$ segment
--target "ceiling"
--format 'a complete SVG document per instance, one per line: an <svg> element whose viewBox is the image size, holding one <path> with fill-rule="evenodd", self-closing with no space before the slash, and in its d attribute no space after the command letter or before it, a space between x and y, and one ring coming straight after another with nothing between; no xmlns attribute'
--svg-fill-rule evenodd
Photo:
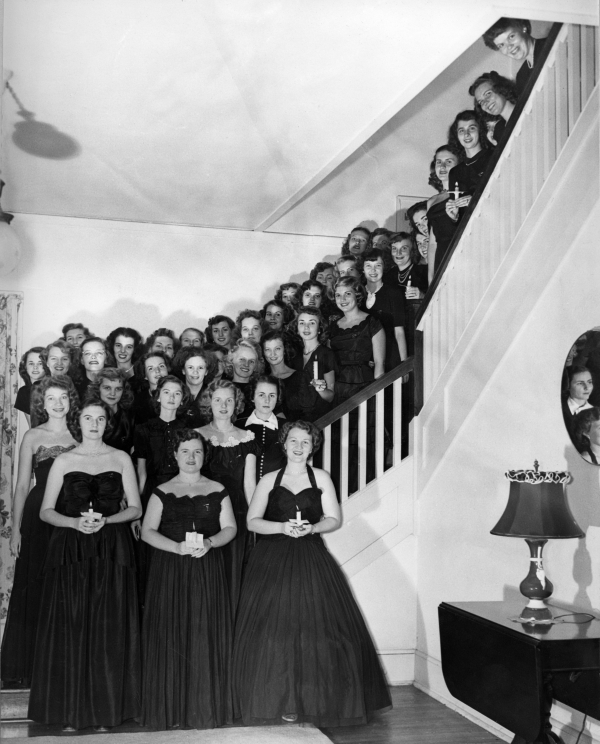
<svg viewBox="0 0 600 744"><path fill-rule="evenodd" d="M4 0L4 74L11 88L2 97L4 208L19 212L256 230L315 231L305 213L297 220L290 216L317 192L371 143L409 103L427 119L410 119L412 137L395 136L408 147L394 147L396 175L389 194L416 192L414 132L421 133L424 122L435 120L429 104L415 107L416 97L461 55L489 55L477 37L498 14L499 3L477 0L214 0ZM320 234L336 234L336 206L328 205L332 219L321 218ZM546 9L561 5L549 0ZM592 5L579 0L578 9ZM499 70L504 59L495 55Z"/></svg>

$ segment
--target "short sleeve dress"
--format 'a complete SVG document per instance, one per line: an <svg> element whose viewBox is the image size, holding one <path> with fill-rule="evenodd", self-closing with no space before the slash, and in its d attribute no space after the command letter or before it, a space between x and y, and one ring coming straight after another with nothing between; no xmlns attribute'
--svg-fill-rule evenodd
<svg viewBox="0 0 600 744"><path fill-rule="evenodd" d="M338 363L338 372L336 378L336 390L335 401L336 405L346 400L374 380L372 339L383 327L380 321L374 317L369 315L358 324L349 328L340 328L337 322L332 324L330 331L330 346L336 356Z"/></svg>
<svg viewBox="0 0 600 744"><path fill-rule="evenodd" d="M141 724L159 730L175 726L203 729L224 725L232 719L229 675L232 640L232 622L229 595L223 561L223 548L213 548L200 559L155 548L147 588L142 637L142 651L143 667ZM206 538L215 535L221 529L219 520L222 500L228 495L225 489L204 495L184 496L179 497L156 488L154 494L161 500L163 508L159 532L170 539L179 542L185 541L186 532L196 531Z"/></svg>

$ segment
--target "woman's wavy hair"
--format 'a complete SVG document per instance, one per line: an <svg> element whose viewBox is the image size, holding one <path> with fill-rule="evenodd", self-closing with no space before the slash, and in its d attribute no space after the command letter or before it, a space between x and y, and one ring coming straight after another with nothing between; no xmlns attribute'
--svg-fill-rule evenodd
<svg viewBox="0 0 600 744"><path fill-rule="evenodd" d="M295 292L295 298L291 305L295 308L299 306L301 298L298 295L300 291L300 284L296 282L288 282L280 285L277 291L275 292L274 299L283 302L283 292L292 288Z"/></svg>
<svg viewBox="0 0 600 744"><path fill-rule="evenodd" d="M66 336L69 331L76 329L81 329L83 332L86 338L94 336L94 334L84 325L80 322L75 322L73 323L68 323L63 326L62 330L63 340L67 341L66 340Z"/></svg>
<svg viewBox="0 0 600 744"><path fill-rule="evenodd" d="M67 374L75 383L79 382L85 374L85 370L81 363L81 347L74 347L63 339L59 338L46 346L40 354L40 356L49 374L48 361L49 352L51 348L56 347L69 355L69 367ZM82 346L89 339L87 338L82 342Z"/></svg>
<svg viewBox="0 0 600 744"><path fill-rule="evenodd" d="M232 332L235 327L235 323L231 317L220 314L209 318L207 322L207 326L205 330L206 339L207 339L209 343L215 343L212 332L212 326L224 322L226 322L228 326Z"/></svg>
<svg viewBox="0 0 600 744"><path fill-rule="evenodd" d="M312 441L312 449L311 454L313 454L320 448L322 441L322 433L313 423L301 420L285 422L279 431L279 442L283 450L288 436L291 429L298 428L310 434Z"/></svg>
<svg viewBox="0 0 600 744"><path fill-rule="evenodd" d="M508 101L515 104L518 97L514 81L507 78L494 71L480 75L469 87L469 95L473 96L475 101L474 106L475 111L484 122L489 121L496 121L500 119L500 116L492 116L486 113L475 99L475 90L484 82L490 83L495 93L502 96Z"/></svg>
<svg viewBox="0 0 600 744"><path fill-rule="evenodd" d="M349 288L354 291L358 307L362 308L365 303L367 295L367 291L364 285L359 281L353 277L342 277L336 284L334 290L336 290L340 287Z"/></svg>
<svg viewBox="0 0 600 744"><path fill-rule="evenodd" d="M42 357L42 353L45 347L37 346L29 349L21 356L19 363L18 370L20 377L24 380L26 387L32 387L32 382L26 368L29 354L34 353L39 354L45 374L45 376L49 376L50 372Z"/></svg>
<svg viewBox="0 0 600 744"><path fill-rule="evenodd" d="M203 348L191 346L192 347L181 347L173 360L173 370L174 374L180 376L185 380L184 369L185 365L188 360L195 357L202 358L206 364L206 371L203 383L204 388L214 378L218 370L218 361L215 355L210 351Z"/></svg>
<svg viewBox="0 0 600 744"><path fill-rule="evenodd" d="M328 262L319 262L314 266L309 275L309 280L317 282L317 275L322 272L330 268L335 269L334 265Z"/></svg>
<svg viewBox="0 0 600 744"><path fill-rule="evenodd" d="M416 203L412 205L405 211L406 219L411 227L415 232L419 232L419 231L414 221L414 217L415 213L419 211L423 211L427 212L427 201L425 200Z"/></svg>
<svg viewBox="0 0 600 744"><path fill-rule="evenodd" d="M258 344L248 339L239 339L228 353L227 357L224 361L226 375L231 378L233 375L233 358L237 351L241 349L251 349L256 353L257 361L254 371L250 379L250 381L263 374L264 374L265 364L261 346Z"/></svg>
<svg viewBox="0 0 600 744"><path fill-rule="evenodd" d="M136 362L138 358L142 355L144 347L144 342L140 333L135 329L128 327L119 327L109 333L106 340L107 351L114 356L114 346L119 335L132 338L134 342L134 347L132 359L132 363Z"/></svg>
<svg viewBox="0 0 600 744"><path fill-rule="evenodd" d="M458 125L459 121L474 121L477 125L479 133L479 144L482 149L492 149L493 147L487 136L487 127L485 122L480 113L474 110L465 110L458 113L448 130L448 144L464 153L464 149L458 138Z"/></svg>
<svg viewBox="0 0 600 744"><path fill-rule="evenodd" d="M233 337L235 342L236 341L242 338L241 324L244 319L251 318L257 320L261 327L261 338L270 328L261 314L261 311L247 308L239 313L236 319Z"/></svg>
<svg viewBox="0 0 600 744"><path fill-rule="evenodd" d="M190 441L197 440L201 442L204 457L204 461L206 461L206 447L203 439L201 435L197 430L186 427L172 431L169 438L168 453L171 459L175 460L176 455L179 448L182 443Z"/></svg>
<svg viewBox="0 0 600 744"><path fill-rule="evenodd" d="M283 395L283 383L280 379L269 374L263 374L253 381L250 388L249 396L252 401L255 395L258 384L263 383L275 386L277 391L277 403L281 403Z"/></svg>
<svg viewBox="0 0 600 744"><path fill-rule="evenodd" d="M274 299L267 301L260 312L262 319L266 318L266 313L270 305L271 306L277 306L283 313L283 327L285 328L291 322L292 322L295 316L294 310L280 299ZM266 332L272 332L270 329Z"/></svg>
<svg viewBox="0 0 600 744"><path fill-rule="evenodd" d="M94 381L89 385L86 391L84 400L82 406L90 399L96 399L101 398L100 388L102 384L103 380L116 381L120 381L123 386L123 391L122 396L117 406L124 410L128 410L132 407L134 400L134 395L125 373L121 370L117 368L105 367L96 377Z"/></svg>
<svg viewBox="0 0 600 744"><path fill-rule="evenodd" d="M179 341L173 330L162 327L155 330L146 340L144 347L144 351L146 352L151 350L156 338L161 337L168 337L172 339L174 348L174 357L179 349Z"/></svg>
<svg viewBox="0 0 600 744"><path fill-rule="evenodd" d="M102 344L106 352L105 361L105 367L117 367L116 361L112 352L108 347L107 341L101 337L91 336L84 340L79 348L81 356L83 356L84 346L91 342L98 342ZM85 374L85 369L81 360L80 367L83 376Z"/></svg>
<svg viewBox="0 0 600 744"><path fill-rule="evenodd" d="M502 17L483 33L483 40L486 46L495 51L499 50L494 40L496 37L512 28L523 29L527 35L531 36L531 25L530 20L514 18Z"/></svg>
<svg viewBox="0 0 600 744"><path fill-rule="evenodd" d="M464 149L461 147L457 148L449 143L444 144L436 149L430 165L430 173L428 183L440 193L443 191L443 184L436 174L435 169L436 158L438 153L444 151L448 151L456 156L458 162L462 162L464 159Z"/></svg>
<svg viewBox="0 0 600 744"><path fill-rule="evenodd" d="M113 427L111 421L113 416L109 406L103 400L99 398L86 398L85 402L81 405L75 424L75 431L72 433L75 440L81 443L82 439L80 420L81 415L86 408L93 406L97 406L103 408L106 414L106 427L103 435L103 439L111 434Z"/></svg>
<svg viewBox="0 0 600 744"><path fill-rule="evenodd" d="M165 354L162 352L145 352L137 361L134 366L134 377L139 385L147 382L145 371L145 362L150 358L157 357L162 359L166 365L168 374L170 374L172 367L172 360Z"/></svg>
<svg viewBox="0 0 600 744"><path fill-rule="evenodd" d="M342 243L341 254L344 255L350 255L349 243L352 233L358 231L362 231L367 237L367 245L365 251L369 249L371 243L372 235L371 231L367 228L360 225L353 228L347 236L343 244Z"/></svg>
<svg viewBox="0 0 600 744"><path fill-rule="evenodd" d="M47 421L49 417L44 408L44 397L48 389L52 387L67 391L69 398L69 410L66 416L67 427L75 439L78 439L75 435L80 407L79 398L72 380L68 375L59 375L52 377L48 375L40 380L38 384L33 385L31 391L30 406L31 424L33 428Z"/></svg>
<svg viewBox="0 0 600 744"><path fill-rule="evenodd" d="M301 314L310 315L316 317L318 321L318 333L317 340L322 344L328 337L328 333L327 322L320 309L312 306L304 306L299 307L295 328L296 335L301 338L298 328L298 320Z"/></svg>
<svg viewBox="0 0 600 744"><path fill-rule="evenodd" d="M411 244L410 253L410 259L413 264L419 264L421 256L416 243L416 239L415 234L403 231L391 234L391 245L399 242L403 240L409 240Z"/></svg>
<svg viewBox="0 0 600 744"><path fill-rule="evenodd" d="M300 290L300 300L302 304L303 298L303 293L315 286L317 288L321 291L321 303L327 298L327 288L320 282L315 279L308 279L302 283ZM300 311L298 308L297 313Z"/></svg>
<svg viewBox="0 0 600 744"><path fill-rule="evenodd" d="M194 347L197 348L203 348L206 342L206 334L201 330L197 328L193 327L186 327L181 333L178 339L181 348L182 338L183 334L188 331L192 331L200 335L200 347Z"/></svg>
<svg viewBox="0 0 600 744"><path fill-rule="evenodd" d="M215 380L206 388L211 400L215 391L219 389L224 389L233 390L235 402L234 412L231 419L233 423L239 415L244 409L246 404L246 399L244 394L240 388L235 383L230 380L224 379L219 380ZM212 421L213 418L211 409L210 420Z"/></svg>
<svg viewBox="0 0 600 744"><path fill-rule="evenodd" d="M185 414L186 410L189 408L192 401L191 396L184 381L182 381L179 377L169 374L158 381L156 390L153 394L151 404L155 412L160 414L160 393L165 384L170 383L177 383L180 387L182 391L182 400L176 412L176 416L178 417Z"/></svg>
<svg viewBox="0 0 600 744"><path fill-rule="evenodd" d="M292 359L296 356L296 350L290 338L290 333L294 333L293 328L287 328L275 331L270 331L263 336L260 343L265 367L265 370L270 369L270 365L264 353L264 345L266 342L278 340L282 342L284 349L284 363ZM294 314L294 321L296 317Z"/></svg>

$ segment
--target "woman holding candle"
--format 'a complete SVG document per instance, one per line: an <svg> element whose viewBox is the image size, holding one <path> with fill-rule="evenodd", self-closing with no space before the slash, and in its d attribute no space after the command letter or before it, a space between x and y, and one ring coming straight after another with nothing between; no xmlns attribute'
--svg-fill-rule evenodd
<svg viewBox="0 0 600 744"><path fill-rule="evenodd" d="M211 397L211 422L197 430L201 434L207 445L207 454L204 472L207 477L220 483L226 488L231 499L237 526L237 534L234 540L224 549L223 554L231 602L232 611L235 615L238 603L243 569L250 547L246 525L246 515L256 484L256 458L260 452L260 446L256 443L254 432L241 429L233 424L244 407L244 397L237 385L228 380L213 381L206 389Z"/></svg>
<svg viewBox="0 0 600 744"><path fill-rule="evenodd" d="M67 376L47 376L32 388L31 405L39 425L25 433L19 452L19 467L12 509L12 530L10 536L10 550L16 560L13 585L2 643L1 664L1 679L25 686L30 685L33 663L33 653L38 621L41 586L40 577L53 527L40 519L39 515L50 468L58 455L75 447L77 443L73 436L79 409L78 398L72 382ZM31 473L35 473L35 485L30 491Z"/></svg>
<svg viewBox="0 0 600 744"><path fill-rule="evenodd" d="M234 714L248 725L306 722L325 727L364 724L375 711L392 707L387 685L370 635L344 575L322 541L321 535L337 529L340 524L340 510L332 482L326 471L309 467L308 460L320 446L321 434L312 423L299 421L282 425L280 439L288 462L282 470L265 475L258 485L248 512L248 528L262 536L251 555L243 587L235 633L233 668Z"/></svg>
<svg viewBox="0 0 600 744"><path fill-rule="evenodd" d="M201 434L189 429L183 429L175 433L171 453L180 470L175 477L154 490L149 502L142 528L142 539L152 547L154 555L148 581L142 638L143 675L141 724L159 730L181 727L198 729L211 728L229 723L232 717L229 690L229 668L232 640L232 619L222 549L236 536L236 523L228 493L220 484L200 474L204 459L204 447Z"/></svg>
<svg viewBox="0 0 600 744"><path fill-rule="evenodd" d="M57 457L49 475L39 518L54 526L43 572L44 583L40 603L40 615L45 621L38 626L28 717L42 723L63 724L66 732L93 726L103 731L139 714L139 689L140 677L138 605L132 537L127 522L140 517L141 509L133 465L128 455L105 444L102 439L109 414L108 407L100 401L83 406L78 419L81 444Z"/></svg>

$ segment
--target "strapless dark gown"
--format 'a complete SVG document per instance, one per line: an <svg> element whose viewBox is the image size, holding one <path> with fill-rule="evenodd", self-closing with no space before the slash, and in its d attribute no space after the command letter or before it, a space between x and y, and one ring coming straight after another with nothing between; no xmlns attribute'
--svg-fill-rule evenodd
<svg viewBox="0 0 600 744"><path fill-rule="evenodd" d="M38 448L33 460L35 483L24 504L21 522L21 541L20 554L15 563L14 578L2 644L1 659L1 680L19 681L26 686L30 685L33 663L33 654L38 621L40 597L42 584L41 573L53 528L50 524L42 521L39 516L49 472L57 456L74 448L75 444L66 448L58 445L48 448L42 445Z"/></svg>
<svg viewBox="0 0 600 744"><path fill-rule="evenodd" d="M155 549L147 586L142 639L143 675L141 724L162 730L176 725L198 729L220 726L232 721L229 673L232 641L232 622L228 588L224 569L222 548L213 548L203 558L193 558ZM162 501L163 509L159 532L177 542L185 541L185 532L194 530L208 538L220 531L221 501L228 495L225 489L205 495L177 497L158 488L153 492Z"/></svg>
<svg viewBox="0 0 600 744"><path fill-rule="evenodd" d="M250 557L242 590L235 633L233 666L234 714L246 724L281 724L283 714L296 714L299 721L326 727L366 723L373 712L391 707L388 687L371 637L344 575L319 534L297 538L277 534L261 536ZM283 522L296 517L297 511L312 524L318 523L322 515L321 493L310 466L308 472L312 486L295 495L280 483L284 470L280 471L270 494L264 519L275 522Z"/></svg>
<svg viewBox="0 0 600 744"><path fill-rule="evenodd" d="M129 523L107 524L95 534L84 534L72 528L54 527L44 567L44 582L40 605L40 615L44 620L39 626L36 641L28 717L35 721L52 724L67 724L78 729L94 726L113 726L140 714L140 637L133 540ZM108 516L119 512L123 493L121 473L109 471L94 475L74 470L65 474L63 486L55 507L59 513L76 518L92 504L94 510Z"/></svg>

